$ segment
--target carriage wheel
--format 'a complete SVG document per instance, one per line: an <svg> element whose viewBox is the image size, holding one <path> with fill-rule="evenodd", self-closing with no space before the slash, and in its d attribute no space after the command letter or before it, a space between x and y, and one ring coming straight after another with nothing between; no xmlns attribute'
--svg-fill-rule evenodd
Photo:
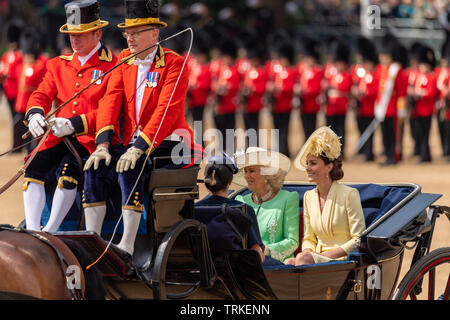
<svg viewBox="0 0 450 320"><path fill-rule="evenodd" d="M154 298L158 300L163 299L177 299L184 298L197 290L199 286L199 282L193 283L179 283L178 285L191 286L188 290L178 294L172 294L167 292L166 286L170 284L166 280L167 263L170 255L171 250L179 236L188 229L192 229L192 231L198 230L201 224L197 221L192 219L186 219L174 225L170 231L166 233L157 251L155 260L154 269L152 275L152 282Z"/></svg>
<svg viewBox="0 0 450 320"><path fill-rule="evenodd" d="M414 265L407 273L396 290L393 297L394 300L404 300L408 299L415 300L420 299L437 300L450 300L450 247L447 247L434 250L417 261Z"/></svg>

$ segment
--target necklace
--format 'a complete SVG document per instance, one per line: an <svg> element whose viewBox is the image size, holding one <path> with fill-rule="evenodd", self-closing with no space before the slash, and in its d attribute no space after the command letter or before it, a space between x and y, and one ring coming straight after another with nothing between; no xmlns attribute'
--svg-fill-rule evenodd
<svg viewBox="0 0 450 320"><path fill-rule="evenodd" d="M269 190L266 194L260 197L258 197L254 192L252 195L253 201L258 204L262 204L264 202L268 200L272 197L273 193L272 190Z"/></svg>

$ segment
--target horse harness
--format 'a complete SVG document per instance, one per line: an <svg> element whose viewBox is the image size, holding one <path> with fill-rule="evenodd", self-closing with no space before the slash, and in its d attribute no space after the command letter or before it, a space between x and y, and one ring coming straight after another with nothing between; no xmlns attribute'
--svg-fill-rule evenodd
<svg viewBox="0 0 450 320"><path fill-rule="evenodd" d="M2 224L4 225L0 225L0 231L9 231L27 234L39 240L49 246L56 254L59 261L60 265L63 275L66 279L70 276L72 276L75 271L69 273L65 270L69 270L70 264L65 257L57 247L46 237L40 233L33 231L15 227L8 225ZM84 300L85 298L82 289L70 288L68 285L68 288L71 293L73 300Z"/></svg>

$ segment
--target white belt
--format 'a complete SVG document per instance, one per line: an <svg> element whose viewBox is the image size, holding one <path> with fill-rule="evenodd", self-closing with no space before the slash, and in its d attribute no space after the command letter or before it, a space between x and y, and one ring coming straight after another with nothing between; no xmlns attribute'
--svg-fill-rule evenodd
<svg viewBox="0 0 450 320"><path fill-rule="evenodd" d="M168 136L163 140L168 141L172 141L179 142L183 140L184 139L180 136L174 133L172 133L172 134ZM133 135L131 139L129 144L134 144L137 138L139 137L140 131L138 128Z"/></svg>

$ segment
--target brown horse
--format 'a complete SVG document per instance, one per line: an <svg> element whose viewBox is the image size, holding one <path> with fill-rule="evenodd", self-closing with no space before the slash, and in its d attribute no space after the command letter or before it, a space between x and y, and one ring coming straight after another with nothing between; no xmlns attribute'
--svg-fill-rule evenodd
<svg viewBox="0 0 450 320"><path fill-rule="evenodd" d="M93 268L86 271L86 261L83 249L74 242L69 240L61 240L47 233L41 232L30 232L18 229L0 228L0 298L7 299L13 299L28 298L58 300L69 299L101 299L105 297L105 292L100 274ZM81 272L79 282L80 286L79 290L70 290L67 281L67 270L73 270L73 266L77 266Z"/></svg>

